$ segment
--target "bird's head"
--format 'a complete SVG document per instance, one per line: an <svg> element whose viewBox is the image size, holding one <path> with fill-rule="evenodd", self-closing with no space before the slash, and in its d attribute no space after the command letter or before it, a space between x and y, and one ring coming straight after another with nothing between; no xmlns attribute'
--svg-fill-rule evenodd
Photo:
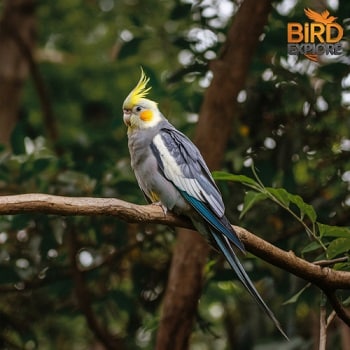
<svg viewBox="0 0 350 350"><path fill-rule="evenodd" d="M157 103L149 99L145 98L151 87L146 87L149 79L144 73L141 68L141 76L139 81L136 86L129 94L125 100L123 104L123 118L124 122L130 130L137 129L144 129L148 128L153 127L158 124L162 120L162 116L157 107Z"/></svg>

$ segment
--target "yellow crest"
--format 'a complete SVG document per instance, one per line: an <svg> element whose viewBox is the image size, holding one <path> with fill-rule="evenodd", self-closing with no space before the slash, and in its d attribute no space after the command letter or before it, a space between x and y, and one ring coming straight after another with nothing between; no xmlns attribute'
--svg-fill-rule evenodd
<svg viewBox="0 0 350 350"><path fill-rule="evenodd" d="M131 91L127 97L124 102L123 107L124 108L130 109L139 102L139 100L145 97L151 88L152 87L147 87L147 83L149 82L149 79L145 74L141 66L141 75L140 79L135 88Z"/></svg>

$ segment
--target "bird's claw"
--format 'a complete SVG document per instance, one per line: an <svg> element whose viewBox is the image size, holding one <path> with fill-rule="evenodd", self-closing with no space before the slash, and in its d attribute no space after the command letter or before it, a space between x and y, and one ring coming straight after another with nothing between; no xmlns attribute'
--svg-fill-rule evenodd
<svg viewBox="0 0 350 350"><path fill-rule="evenodd" d="M167 213L167 208L159 201L157 202L155 202L151 204L159 206L161 207L165 217Z"/></svg>

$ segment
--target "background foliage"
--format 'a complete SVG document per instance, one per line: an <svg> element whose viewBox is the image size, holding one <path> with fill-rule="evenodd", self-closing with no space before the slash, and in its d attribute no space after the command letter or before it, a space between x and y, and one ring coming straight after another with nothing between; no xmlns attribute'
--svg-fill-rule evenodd
<svg viewBox="0 0 350 350"><path fill-rule="evenodd" d="M151 98L157 100L163 113L180 129L191 137L204 90L211 78L208 62L218 54L228 26L238 7L235 1L215 1L61 0L38 2L36 12L38 22L36 60L47 91L47 103L53 107L52 123L45 123L33 78L27 81L21 101L20 118L11 137L11 152L4 148L0 158L0 189L2 194L40 192L71 196L117 197L132 202L145 203L130 169L125 127L122 121L121 107L123 100L138 79L141 64L152 80ZM154 349L160 304L164 293L175 235L170 228L129 225L110 218L95 218L20 215L2 217L0 223L0 347L6 349L99 349L90 316L122 342L119 349ZM238 95L239 109L223 166L226 172L253 176L251 169L253 162L258 176L264 185L287 190L313 206L319 224L336 226L349 226L350 186L350 63L347 45L344 56L316 64L306 59L287 56L286 41L286 24L291 21L305 22L304 8L313 5L306 1L284 1L275 3L259 47L253 59L245 89ZM240 285L232 282L233 274L214 252L206 270L206 283L199 307L198 321L193 333L191 349L244 349L283 348L312 349L318 325L318 311L322 298L315 288L307 288L294 303L282 304L306 286L304 282L251 256L243 260L251 277L292 338L291 344L286 345ZM279 246L311 260L348 255L350 240L343 230L335 230L333 235L324 235L323 225L315 227L315 234L332 254L327 256L319 244L310 241L303 226L278 204L249 195L245 197L246 188L239 182L220 182L230 219ZM325 4L345 29L345 40L348 44L350 5L348 1L330 1ZM338 326L330 330L329 348L339 348L344 335ZM308 228L314 225L309 215L302 218ZM349 270L348 261L335 267ZM298 212L296 205L289 202L291 211ZM54 130L58 138L52 138L49 129Z"/></svg>

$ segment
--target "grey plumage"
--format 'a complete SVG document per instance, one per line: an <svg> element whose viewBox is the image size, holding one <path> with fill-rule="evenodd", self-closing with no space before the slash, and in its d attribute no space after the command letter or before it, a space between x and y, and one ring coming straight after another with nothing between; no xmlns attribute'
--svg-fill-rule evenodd
<svg viewBox="0 0 350 350"><path fill-rule="evenodd" d="M239 279L253 297L271 319L282 334L288 339L275 316L261 297L239 261L233 249L232 244L241 251L245 253L245 249L225 215L225 207L220 193L197 147L182 133L174 128L159 111L156 103L143 97L146 90L147 78L142 74L140 81L124 102L124 121L128 128L128 143L131 159L131 164L140 188L151 203L159 202L165 210L170 210L190 218L197 229L217 250L222 252Z"/></svg>

